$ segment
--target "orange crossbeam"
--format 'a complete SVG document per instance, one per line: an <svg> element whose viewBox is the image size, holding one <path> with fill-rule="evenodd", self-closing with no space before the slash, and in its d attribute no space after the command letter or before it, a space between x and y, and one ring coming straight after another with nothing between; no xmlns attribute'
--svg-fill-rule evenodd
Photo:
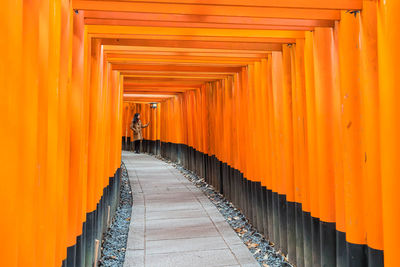
<svg viewBox="0 0 400 267"><path fill-rule="evenodd" d="M192 23L222 24L237 25L246 25L250 28L260 26L291 26L314 27L332 27L335 23L331 20L296 19L290 18L283 19L281 18L271 18L238 16L229 16L225 15L221 16L203 15L177 14L153 13L126 12L94 11L85 11L85 21L88 25L92 19L123 20L128 21L132 20L154 22L169 22Z"/></svg>
<svg viewBox="0 0 400 267"><path fill-rule="evenodd" d="M86 19L85 22L88 25L109 25L132 26L136 26L159 27L173 27L196 28L219 29L247 29L270 30L295 30L300 31L313 30L313 26L295 26L273 25L262 25L240 24L223 24L201 23L185 23L179 22L159 21L135 20L127 20L105 19ZM323 24L329 24L328 22Z"/></svg>
<svg viewBox="0 0 400 267"><path fill-rule="evenodd" d="M261 38L265 37L270 38L304 38L304 33L301 31L291 31L269 30L228 29L214 29L192 28L181 28L177 27L175 28L153 27L127 26L92 25L87 25L85 26L89 34L119 34L132 35L136 34L149 35L163 35L169 36L173 35L186 36L213 37L211 36L226 37L234 37Z"/></svg>
<svg viewBox="0 0 400 267"><path fill-rule="evenodd" d="M106 38L101 41L104 45L136 46L155 47L169 47L178 49L193 48L197 48L202 49L206 48L211 49L232 50L241 51L250 51L254 50L257 51L261 50L266 51L280 51L282 48L280 43L276 39L272 40L274 42L267 42L263 43L259 42L251 42L251 40L245 41L230 42L226 41L212 41L190 40L172 40L161 39L157 40L151 39L132 39ZM294 39L282 39L282 42L286 42L289 43L294 42Z"/></svg>
<svg viewBox="0 0 400 267"><path fill-rule="evenodd" d="M336 20L340 19L340 11L336 10L331 10L321 9L317 10L308 8L285 8L275 7L255 6L257 7L249 6L217 5L193 4L187 4L139 2L99 1L82 0L73 2L73 9L104 11L120 11L156 13L181 14L225 16L248 16L274 18L285 18L308 19L323 19Z"/></svg>
<svg viewBox="0 0 400 267"><path fill-rule="evenodd" d="M175 1L167 0L141 0L141 2L145 2L152 3L156 2L161 3L170 3L191 4L218 5L224 5L247 6L268 7L291 8L300 8L323 9L362 9L362 0L332 0L328 1L312 0L270 0L266 1L262 0L173 0ZM116 0L116 2L122 2L122 0Z"/></svg>
<svg viewBox="0 0 400 267"><path fill-rule="evenodd" d="M202 41L217 42L250 43L275 44L290 43L294 43L297 38L287 37L248 37L250 36L242 37L216 36L208 36L186 35L164 35L154 34L150 35L137 33L137 34L130 33L126 31L125 33L104 33L90 33L89 36L91 38L113 38L117 40L124 39L140 39L157 40L180 41ZM107 27L112 27L111 25Z"/></svg>

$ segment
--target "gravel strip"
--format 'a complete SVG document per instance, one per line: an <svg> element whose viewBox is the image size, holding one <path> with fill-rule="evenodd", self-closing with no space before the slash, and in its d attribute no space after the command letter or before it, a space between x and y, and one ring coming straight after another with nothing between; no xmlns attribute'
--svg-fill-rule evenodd
<svg viewBox="0 0 400 267"><path fill-rule="evenodd" d="M219 193L215 191L213 187L205 182L203 178L199 178L197 175L181 166L163 158L156 157L170 164L180 171L185 177L203 191L203 192L217 208L250 251L255 259L259 262L260 266L267 267L293 267L281 252L274 249L272 244L260 233L253 227L245 216L232 203L228 201Z"/></svg>
<svg viewBox="0 0 400 267"><path fill-rule="evenodd" d="M101 254L101 258L99 261L99 266L114 267L122 267L124 263L130 222L131 218L132 204L133 202L131 189L127 170L123 161L121 164L122 177L121 177L120 200L117 210L110 227L104 235L102 242Z"/></svg>

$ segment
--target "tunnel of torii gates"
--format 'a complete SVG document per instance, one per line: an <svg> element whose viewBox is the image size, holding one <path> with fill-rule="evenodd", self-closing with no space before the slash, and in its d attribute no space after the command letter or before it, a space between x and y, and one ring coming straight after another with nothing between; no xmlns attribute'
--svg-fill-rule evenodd
<svg viewBox="0 0 400 267"><path fill-rule="evenodd" d="M145 0L137 1L49 0L4 0L0 12L1 21L0 94L0 163L1 175L0 266L93 266L101 237L117 207L122 147L130 150L131 133L129 125L135 112L141 112L143 123L152 122L144 131L143 150L180 163L204 178L245 213L253 225L297 266L398 267L399 263L400 215L400 107L399 72L400 0L346 0ZM149 107L154 101L158 108Z"/></svg>

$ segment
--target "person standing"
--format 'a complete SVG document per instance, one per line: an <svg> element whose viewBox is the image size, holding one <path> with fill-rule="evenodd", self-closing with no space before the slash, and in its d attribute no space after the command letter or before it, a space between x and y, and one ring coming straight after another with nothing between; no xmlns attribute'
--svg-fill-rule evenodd
<svg viewBox="0 0 400 267"><path fill-rule="evenodd" d="M142 123L140 119L140 113L135 113L134 117L130 126L130 128L133 132L134 146L134 152L136 153L140 153L140 149L141 141L142 139L143 141L142 128L146 128L150 123L150 122L144 125L142 125Z"/></svg>

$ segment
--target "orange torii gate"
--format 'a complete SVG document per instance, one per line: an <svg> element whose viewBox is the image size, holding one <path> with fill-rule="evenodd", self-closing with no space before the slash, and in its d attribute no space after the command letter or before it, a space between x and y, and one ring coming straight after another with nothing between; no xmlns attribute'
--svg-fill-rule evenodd
<svg viewBox="0 0 400 267"><path fill-rule="evenodd" d="M297 266L397 266L400 212L398 195L400 168L398 163L400 112L397 68L400 57L397 46L400 3L395 0L175 0L151 0L131 1L109 0L50 0L16 1L6 0L2 6L0 76L2 126L0 132L2 181L0 199L3 206L0 234L2 238L0 253L3 266L92 266L96 260L94 240L102 238L109 206L112 213L116 206L121 157L121 138L124 149L128 149L132 137L129 125L135 112L141 112L144 121L152 121L151 127L144 130L144 150L179 162L203 177L245 213L253 225ZM158 103L156 110L149 107L152 102Z"/></svg>

